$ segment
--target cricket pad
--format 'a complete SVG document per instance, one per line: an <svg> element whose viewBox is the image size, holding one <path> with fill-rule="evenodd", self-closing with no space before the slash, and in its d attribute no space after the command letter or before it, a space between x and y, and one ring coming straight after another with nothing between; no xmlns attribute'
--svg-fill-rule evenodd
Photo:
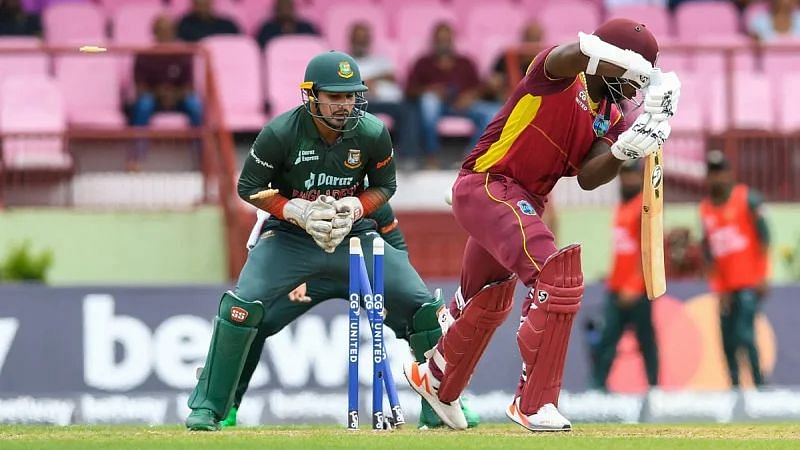
<svg viewBox="0 0 800 450"><path fill-rule="evenodd" d="M437 349L446 362L446 367L439 367L444 371L438 391L438 398L444 402L452 402L458 398L468 383L480 358L495 331L507 318L513 306L513 296L517 278L513 276L506 280L488 285L467 301L460 316L450 327L445 335L440 339Z"/></svg>
<svg viewBox="0 0 800 450"><path fill-rule="evenodd" d="M233 402L235 392L247 355L264 315L264 307L260 301L251 302L240 298L229 290L221 298L217 316L214 318L212 338L205 365L195 388L189 398L188 405L191 409L207 409L213 411L218 421L226 417Z"/></svg>
<svg viewBox="0 0 800 450"><path fill-rule="evenodd" d="M550 256L543 266L535 286L531 292L530 308L517 333L517 340L524 365L524 380L521 388L520 409L525 415L535 414L544 404L551 403L557 406L561 387L565 361L573 318L578 312L584 289L583 276L581 266L580 245L571 245Z"/></svg>

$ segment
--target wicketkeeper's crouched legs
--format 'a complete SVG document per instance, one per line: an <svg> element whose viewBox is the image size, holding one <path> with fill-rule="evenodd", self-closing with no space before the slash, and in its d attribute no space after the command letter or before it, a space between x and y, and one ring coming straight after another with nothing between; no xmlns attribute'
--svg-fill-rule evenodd
<svg viewBox="0 0 800 450"><path fill-rule="evenodd" d="M568 430L572 425L556 410L560 393L567 350L573 318L578 312L584 289L580 258L580 245L571 245L550 256L543 266L536 284L523 307L523 319L517 334L517 339L524 366L524 370L514 402L507 410L507 415L514 421L531 430Z"/></svg>
<svg viewBox="0 0 800 450"><path fill-rule="evenodd" d="M205 365L195 388L189 398L188 405L193 411L186 420L186 427L193 430L214 430L219 428L218 422L226 416L233 402L235 388L240 376L248 350L256 335L258 326L261 322L264 314L262 302L251 302L238 297L230 291L222 295L217 316L214 321L212 338Z"/></svg>

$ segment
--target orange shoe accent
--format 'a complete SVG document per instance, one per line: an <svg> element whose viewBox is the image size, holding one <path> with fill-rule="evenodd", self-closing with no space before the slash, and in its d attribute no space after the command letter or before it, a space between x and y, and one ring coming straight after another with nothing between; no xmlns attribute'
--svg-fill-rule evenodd
<svg viewBox="0 0 800 450"><path fill-rule="evenodd" d="M431 388L428 373L420 374L419 364L415 362L412 365L411 377L411 381L417 386L424 386L425 391L429 394L434 395L434 394Z"/></svg>
<svg viewBox="0 0 800 450"><path fill-rule="evenodd" d="M529 427L529 423L526 415L521 412L517 406L517 403L516 398L513 403L510 405L511 413L519 419L522 425L526 427L526 428Z"/></svg>

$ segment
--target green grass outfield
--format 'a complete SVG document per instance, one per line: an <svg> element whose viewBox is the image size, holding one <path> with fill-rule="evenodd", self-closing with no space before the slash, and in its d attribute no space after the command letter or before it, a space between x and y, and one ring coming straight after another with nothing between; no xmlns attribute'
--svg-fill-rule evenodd
<svg viewBox="0 0 800 450"><path fill-rule="evenodd" d="M544 449L548 450L577 449L601 450L648 449L800 449L800 423L773 424L759 424L623 425L578 425L574 432L554 434L530 433L515 425L483 425L467 432L406 430L380 433L375 433L366 429L356 432L348 432L341 428L329 426L317 427L308 426L243 428L216 433L190 433L177 426L145 427L121 426L81 426L61 427L0 425L0 449L181 449L192 450L229 448L266 450L271 449L399 449L406 450L429 449L441 450L454 449L464 450L481 449Z"/></svg>

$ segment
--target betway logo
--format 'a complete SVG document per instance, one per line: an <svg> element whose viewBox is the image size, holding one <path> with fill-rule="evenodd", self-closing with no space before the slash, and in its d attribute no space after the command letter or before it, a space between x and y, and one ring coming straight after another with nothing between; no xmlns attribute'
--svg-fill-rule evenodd
<svg viewBox="0 0 800 450"><path fill-rule="evenodd" d="M350 186L353 182L354 177L339 177L328 175L325 172L317 174L311 172L308 179L304 183L306 190L316 186L336 187L345 186Z"/></svg>
<svg viewBox="0 0 800 450"><path fill-rule="evenodd" d="M152 375L165 385L179 389L192 389L196 383L196 368L203 366L213 327L207 318L182 314L168 317L153 329L140 319L129 315L116 314L114 297L106 294L93 294L85 297L83 303L84 382L89 386L108 391L124 391L141 387ZM320 315L306 314L296 320L293 324L267 340L264 355L249 385L253 389L267 386L289 388L300 388L312 385L323 387L339 387L345 385L349 358L347 345L348 319L345 314L335 316L328 324ZM392 359L394 373L402 373L403 355L409 355L407 343L395 338L387 327L384 334L384 342L389 353L397 356ZM360 380L365 384L371 381L371 349L368 333L364 332L361 337L360 354ZM0 332L5 327L4 335L9 347L16 324L0 323ZM364 318L360 326L362 330L370 330Z"/></svg>

